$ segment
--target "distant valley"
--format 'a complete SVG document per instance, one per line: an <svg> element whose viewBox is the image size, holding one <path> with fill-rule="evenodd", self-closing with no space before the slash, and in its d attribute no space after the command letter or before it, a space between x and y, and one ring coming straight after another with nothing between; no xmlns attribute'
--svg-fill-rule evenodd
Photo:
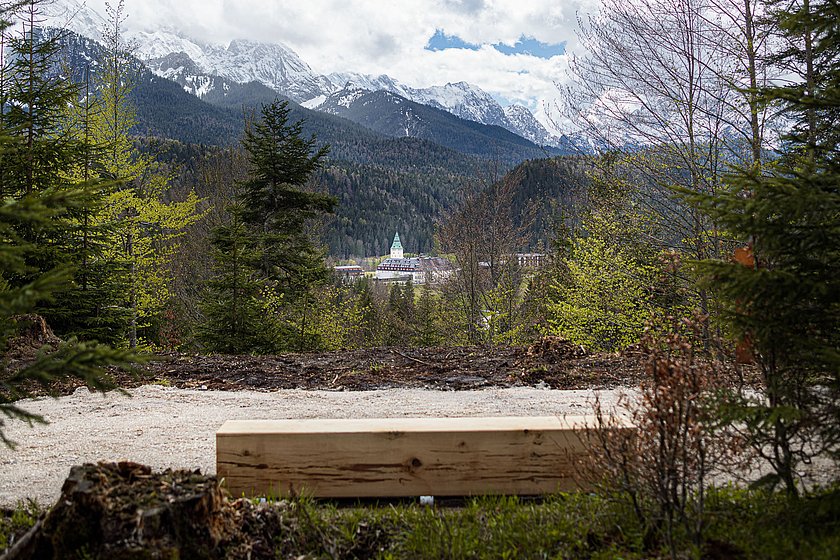
<svg viewBox="0 0 840 560"><path fill-rule="evenodd" d="M137 77L132 95L137 108L137 134L189 144L224 147L238 145L249 113L278 97L289 100L293 120L304 120L304 131L332 148L319 181L341 201L323 236L332 255L340 258L384 254L394 230L405 232L407 251L428 253L434 249L434 223L454 204L464 186L497 177L525 161L579 152L568 139L551 136L524 106L501 107L490 95L464 82L426 89L412 89L386 76L373 77L350 73L318 76L292 51L283 45L234 40L227 46L200 45L173 32L134 32L129 35L136 47L133 63ZM63 57L80 83L88 69L95 85L97 65L105 50L95 39L104 23L100 15L80 7L62 33ZM56 6L75 6L74 0L65 0Z"/></svg>

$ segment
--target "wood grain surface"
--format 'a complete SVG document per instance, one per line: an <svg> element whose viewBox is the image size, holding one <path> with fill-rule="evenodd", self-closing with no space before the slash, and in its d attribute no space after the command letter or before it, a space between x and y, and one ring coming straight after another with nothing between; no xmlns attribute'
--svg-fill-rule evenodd
<svg viewBox="0 0 840 560"><path fill-rule="evenodd" d="M217 432L217 474L233 496L283 496L304 494L316 497L349 498L353 497L458 496L493 494L533 495L577 488L573 466L574 457L584 451L580 437L581 430L594 423L585 417L551 417L433 418L408 418L325 420L262 420L228 421Z"/></svg>

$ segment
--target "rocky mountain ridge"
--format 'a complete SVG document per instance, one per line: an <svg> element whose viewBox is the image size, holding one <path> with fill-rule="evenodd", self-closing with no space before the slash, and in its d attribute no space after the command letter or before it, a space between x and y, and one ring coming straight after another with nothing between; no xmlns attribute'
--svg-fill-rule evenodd
<svg viewBox="0 0 840 560"><path fill-rule="evenodd" d="M243 85L256 82L308 108L319 110L329 97L344 90L364 89L371 92L384 91L399 95L407 100L443 110L461 118L492 126L500 126L540 146L564 147L568 144L563 136L549 132L526 107L519 105L504 106L481 88L463 81L425 88L412 88L387 75L373 76L350 72L319 75L289 47L281 43L265 43L248 40L235 40L226 45L198 42L173 29L159 29L154 31L132 30L126 33L126 39L134 48L134 55L143 60L155 74L176 82L189 93L201 99L223 102L235 84ZM98 41L105 24L105 17L77 0L58 0L48 8L48 24L69 29L81 35Z"/></svg>

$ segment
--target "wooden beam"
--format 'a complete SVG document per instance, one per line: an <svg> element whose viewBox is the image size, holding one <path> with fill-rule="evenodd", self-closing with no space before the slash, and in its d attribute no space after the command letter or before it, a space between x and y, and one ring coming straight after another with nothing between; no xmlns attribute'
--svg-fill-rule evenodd
<svg viewBox="0 0 840 560"><path fill-rule="evenodd" d="M581 430L594 424L589 417L493 417L489 418L428 418L275 420L227 421L217 433L217 473L232 495L260 495L283 496L302 494L320 497L462 496L492 494L533 495L577 488L573 466L574 458L585 452L580 437Z"/></svg>

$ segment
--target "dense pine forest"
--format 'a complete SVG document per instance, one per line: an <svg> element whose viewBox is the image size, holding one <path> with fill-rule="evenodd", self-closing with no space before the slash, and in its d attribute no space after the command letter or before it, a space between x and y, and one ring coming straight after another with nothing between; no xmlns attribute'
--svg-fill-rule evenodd
<svg viewBox="0 0 840 560"><path fill-rule="evenodd" d="M391 348L537 348L559 341L589 356L639 356L645 373L628 413L639 430L633 437L591 436L593 463L584 470L596 492L531 503L485 501L439 516L399 508L373 514L382 527L367 549L356 513L324 512L305 500L292 514L297 524L277 542L287 556L314 554L329 533L335 557L698 557L837 556L839 548L837 464L840 454L840 7L831 0L754 0L715 2L688 0L605 0L599 15L582 19L580 42L588 50L571 62L571 81L561 86L567 118L590 142L576 151L541 148L506 130L458 120L439 109L417 106L431 128L419 137L396 137L390 117L375 113L338 116L309 110L257 83L239 85L224 99L200 100L142 66L122 34L123 2L111 7L101 46L94 48L73 33L41 28L41 1L2 5L0 120L0 438L8 422L39 422L19 403L36 388L72 376L99 390L113 388L115 368L137 368L161 353L265 355ZM397 231L407 254L443 257L454 272L438 282L377 282L374 268L387 252ZM746 462L746 456L763 472L747 490L713 484L721 466ZM31 329L53 332L57 339L25 365L5 355ZM420 548L417 535L464 529L461 552ZM490 526L473 528L471 516L506 525L512 546ZM814 462L826 466L821 488L801 474ZM520 536L549 526L558 531L551 543ZM332 266L359 263L367 272L349 280ZM598 427L609 427L610 416L595 404ZM517 259L520 254L539 254L537 267ZM81 52L99 53L94 65ZM469 547L496 546L485 554Z"/></svg>

